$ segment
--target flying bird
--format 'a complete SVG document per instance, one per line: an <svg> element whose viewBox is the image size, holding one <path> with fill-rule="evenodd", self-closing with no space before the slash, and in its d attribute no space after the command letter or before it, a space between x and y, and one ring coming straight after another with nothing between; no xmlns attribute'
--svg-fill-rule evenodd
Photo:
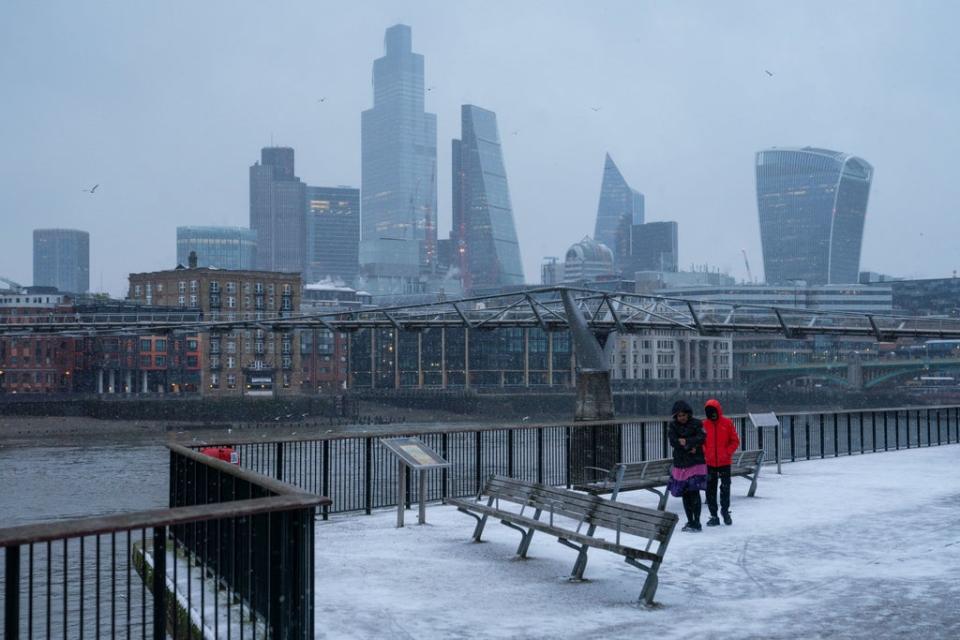
<svg viewBox="0 0 960 640"><path fill-rule="evenodd" d="M322 103L327 99L325 97L321 97L321 98L316 101Z"/></svg>
<svg viewBox="0 0 960 640"><path fill-rule="evenodd" d="M601 107L591 107L592 111L597 112L601 110Z"/></svg>
<svg viewBox="0 0 960 640"><path fill-rule="evenodd" d="M771 71L764 69L766 70L764 70L767 75L771 77L774 75Z"/></svg>
<svg viewBox="0 0 960 640"><path fill-rule="evenodd" d="M435 89L437 87L433 86L431 86L427 88L426 91L429 92Z"/></svg>
<svg viewBox="0 0 960 640"><path fill-rule="evenodd" d="M99 184L95 184L92 188L88 189L83 189L83 192L87 192L88 193L93 194L99 186Z"/></svg>

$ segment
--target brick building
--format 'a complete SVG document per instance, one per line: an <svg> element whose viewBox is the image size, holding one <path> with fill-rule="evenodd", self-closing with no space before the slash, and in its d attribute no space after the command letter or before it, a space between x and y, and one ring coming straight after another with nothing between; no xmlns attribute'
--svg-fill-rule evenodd
<svg viewBox="0 0 960 640"><path fill-rule="evenodd" d="M211 396L271 396L298 393L301 386L301 375L299 338L294 331L274 331L269 324L270 320L292 316L300 309L301 284L300 273L197 268L191 259L191 267L130 275L128 299L148 307L157 305L200 311L206 320L263 320L264 324L255 328L230 328L198 334L197 352L200 362L200 393Z"/></svg>

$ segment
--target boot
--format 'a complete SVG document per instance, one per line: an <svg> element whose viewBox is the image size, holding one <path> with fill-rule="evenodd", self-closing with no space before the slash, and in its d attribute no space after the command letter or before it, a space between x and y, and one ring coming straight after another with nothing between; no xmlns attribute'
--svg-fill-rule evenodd
<svg viewBox="0 0 960 640"><path fill-rule="evenodd" d="M717 526L720 524L720 520L718 516L714 515L711 515L706 524L706 526L710 527Z"/></svg>
<svg viewBox="0 0 960 640"><path fill-rule="evenodd" d="M733 522L729 511L724 511L722 512L723 520L724 524L729 526L733 524Z"/></svg>

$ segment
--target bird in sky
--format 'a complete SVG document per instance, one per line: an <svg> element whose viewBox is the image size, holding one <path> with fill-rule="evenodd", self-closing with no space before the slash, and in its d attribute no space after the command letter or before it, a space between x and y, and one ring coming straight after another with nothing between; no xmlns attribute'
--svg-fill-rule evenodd
<svg viewBox="0 0 960 640"><path fill-rule="evenodd" d="M767 75L771 77L774 75L771 71L764 69L766 70L764 70Z"/></svg>
<svg viewBox="0 0 960 640"><path fill-rule="evenodd" d="M99 184L95 184L92 188L88 189L83 189L83 191L88 193L93 194L99 186Z"/></svg>
<svg viewBox="0 0 960 640"><path fill-rule="evenodd" d="M429 92L435 89L437 87L433 86L431 86L427 88L426 91Z"/></svg>
<svg viewBox="0 0 960 640"><path fill-rule="evenodd" d="M322 103L327 99L325 97L321 97L321 98L316 101Z"/></svg>
<svg viewBox="0 0 960 640"><path fill-rule="evenodd" d="M601 110L601 107L591 107L592 111L597 112Z"/></svg>

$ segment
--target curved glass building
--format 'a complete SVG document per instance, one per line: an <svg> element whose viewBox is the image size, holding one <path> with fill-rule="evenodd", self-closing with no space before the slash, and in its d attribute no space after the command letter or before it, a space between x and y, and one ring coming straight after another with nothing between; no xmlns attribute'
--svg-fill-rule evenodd
<svg viewBox="0 0 960 640"><path fill-rule="evenodd" d="M756 178L759 219L766 281L770 284L782 284L794 281L804 281L809 284L842 284L857 283L863 231L873 167L861 158L841 152L809 147L762 150L756 154Z"/></svg>
<svg viewBox="0 0 960 640"><path fill-rule="evenodd" d="M188 265L190 252L196 252L198 267L214 267L219 269L240 270L250 270L254 268L257 245L257 232L251 229L240 227L210 226L181 226L176 228L177 238L177 264Z"/></svg>

